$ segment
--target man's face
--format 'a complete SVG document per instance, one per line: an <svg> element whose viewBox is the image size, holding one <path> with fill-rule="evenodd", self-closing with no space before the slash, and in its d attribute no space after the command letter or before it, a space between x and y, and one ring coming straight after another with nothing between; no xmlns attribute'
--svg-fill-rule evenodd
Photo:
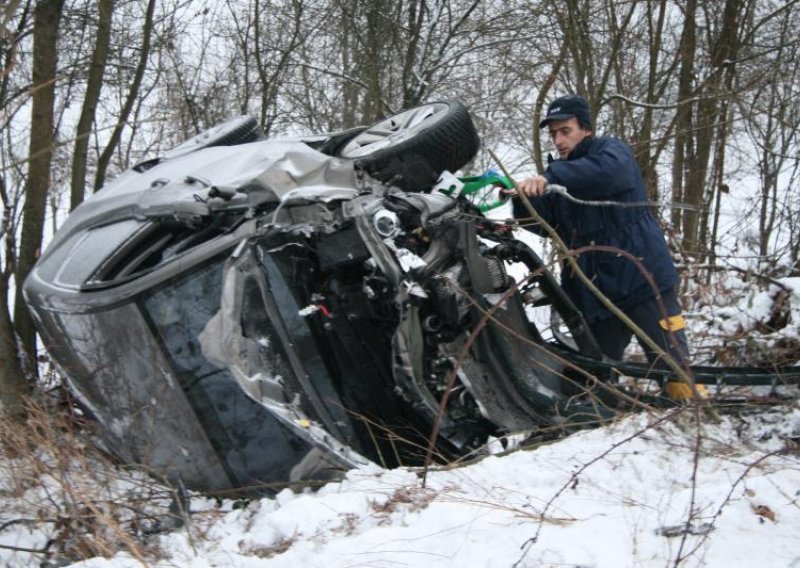
<svg viewBox="0 0 800 568"><path fill-rule="evenodd" d="M591 131L583 128L579 125L577 118L573 117L565 120L553 120L548 124L549 132L551 138L561 159L566 158L573 149L585 138L591 135Z"/></svg>

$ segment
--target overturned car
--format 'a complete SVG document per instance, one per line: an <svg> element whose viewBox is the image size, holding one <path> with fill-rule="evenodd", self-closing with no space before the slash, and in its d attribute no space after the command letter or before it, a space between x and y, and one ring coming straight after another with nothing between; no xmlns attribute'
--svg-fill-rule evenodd
<svg viewBox="0 0 800 568"><path fill-rule="evenodd" d="M366 128L302 139L263 140L254 118L238 117L126 172L71 213L25 283L24 291L46 349L62 370L72 392L100 426L103 445L122 460L202 491L282 487L289 483L329 479L368 460L388 466L422 463L431 437L436 458L447 460L479 451L489 437L513 431L602 420L612 416L617 399L589 388L609 378L611 366L604 362L581 317L537 257L505 224L486 219L472 201L437 186L442 172L455 172L474 157L480 143L467 109L456 101L444 101L413 108ZM546 341L528 315L530 307L552 305L571 332L573 346ZM533 277L518 283L506 271L508 262L524 263ZM597 363L590 373L576 371L575 361Z"/></svg>

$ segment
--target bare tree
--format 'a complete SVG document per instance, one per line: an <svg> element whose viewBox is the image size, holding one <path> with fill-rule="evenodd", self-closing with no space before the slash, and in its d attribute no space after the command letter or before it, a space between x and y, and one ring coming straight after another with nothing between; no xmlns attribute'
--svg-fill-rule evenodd
<svg viewBox="0 0 800 568"><path fill-rule="evenodd" d="M796 193L791 182L796 176L784 172L796 172L800 161L800 111L797 102L800 97L797 80L800 70L800 45L795 36L796 27L800 21L800 10L783 12L780 17L769 25L774 43L768 58L760 58L762 63L758 68L758 74L765 77L744 101L740 108L746 124L750 140L756 150L760 200L758 219L758 252L765 260L772 256L771 248L789 251L789 264L797 260L795 250L798 237L791 229L796 226L793 198ZM772 271L781 260L780 253L763 267ZM775 239L777 232L784 232L785 236Z"/></svg>
<svg viewBox="0 0 800 568"><path fill-rule="evenodd" d="M98 5L96 37L90 65L85 95L80 117L76 128L75 143L72 161L72 168L70 202L70 209L73 209L83 201L85 192L89 138L94 121L103 82L103 77L108 57L111 28L115 0L99 0Z"/></svg>
<svg viewBox="0 0 800 568"><path fill-rule="evenodd" d="M683 173L683 201L692 207L683 210L683 245L686 250L705 253L705 244L700 241L700 230L701 212L704 204L705 189L708 183L708 171L716 127L724 107L720 102L726 84L730 86L739 46L738 30L742 28L742 19L749 8L747 0L726 0L722 16L722 25L718 31L710 30L708 72L701 84L695 112L695 117L690 128L686 133L691 140L690 144L683 148L688 159L685 165L688 169Z"/></svg>
<svg viewBox="0 0 800 568"><path fill-rule="evenodd" d="M146 7L142 29L142 40L137 63L118 116L113 128L109 141L103 149L98 159L97 169L94 182L94 192L98 191L104 184L107 170L112 156L119 145L123 130L140 95L140 89L150 54L153 29L154 11L157 0L149 0Z"/></svg>
<svg viewBox="0 0 800 568"><path fill-rule="evenodd" d="M296 65L293 59L310 35L318 32L323 20L319 16L318 12L310 8L305 0L292 0L288 2L277 2L273 0L254 0L243 6L239 3L226 2L226 7L231 19L230 28L223 26L219 33L231 35L235 40L235 48L228 55L230 74L228 82L236 87L235 97L238 106L242 112L247 112L249 108L257 109L262 128L267 136L273 129L283 112L282 100L286 83L291 81Z"/></svg>
<svg viewBox="0 0 800 568"><path fill-rule="evenodd" d="M38 255L41 247L45 205L50 178L50 167L54 134L53 115L55 91L58 30L64 0L52 0L47 2L38 2L34 10L33 51L33 86L31 110L31 126L27 177L24 187L25 200L18 256L15 267L16 294L14 316L14 325L21 350L26 362L25 370L32 375L37 374L35 331L32 320L21 293L21 284L29 273ZM20 371L13 361L17 356L16 346L7 333L8 321L0 321L4 331L2 348L4 398L12 413L18 413L22 395L19 391L21 374L15 378L9 375Z"/></svg>
<svg viewBox="0 0 800 568"><path fill-rule="evenodd" d="M2 266L0 273L0 347L0 407L6 415L18 419L22 417L24 397L29 385L25 378L19 357L16 335L11 314L9 310L10 284L16 264L16 245L15 236L17 225L17 211L19 200L19 192L8 192L4 170L0 175L0 195L3 207L0 229L3 245L1 250ZM18 47L29 27L30 2L10 2L0 12L0 57L2 61L2 67L0 71L0 108L10 109L12 99L10 78L17 64L17 55ZM8 129L0 128L3 136L11 138ZM7 163L6 156L0 156L3 166ZM4 117L4 122L10 121L10 117ZM16 17L16 26L12 24Z"/></svg>

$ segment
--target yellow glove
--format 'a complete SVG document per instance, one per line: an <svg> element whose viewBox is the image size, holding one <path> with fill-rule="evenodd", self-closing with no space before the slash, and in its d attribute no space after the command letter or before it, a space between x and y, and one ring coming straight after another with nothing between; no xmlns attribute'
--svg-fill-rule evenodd
<svg viewBox="0 0 800 568"><path fill-rule="evenodd" d="M694 395L691 386L685 382L673 381L666 384L665 390L668 397L677 401L684 401L694 399ZM709 395L707 388L701 384L695 384L695 385L699 399L707 399Z"/></svg>

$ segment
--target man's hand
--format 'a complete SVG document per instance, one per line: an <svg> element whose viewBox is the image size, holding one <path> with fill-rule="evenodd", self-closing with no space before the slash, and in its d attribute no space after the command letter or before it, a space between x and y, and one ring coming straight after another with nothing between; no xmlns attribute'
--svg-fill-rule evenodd
<svg viewBox="0 0 800 568"><path fill-rule="evenodd" d="M549 182L545 177L537 175L524 179L516 184L516 189L517 193L521 193L529 197L537 197L545 194L545 189Z"/></svg>

